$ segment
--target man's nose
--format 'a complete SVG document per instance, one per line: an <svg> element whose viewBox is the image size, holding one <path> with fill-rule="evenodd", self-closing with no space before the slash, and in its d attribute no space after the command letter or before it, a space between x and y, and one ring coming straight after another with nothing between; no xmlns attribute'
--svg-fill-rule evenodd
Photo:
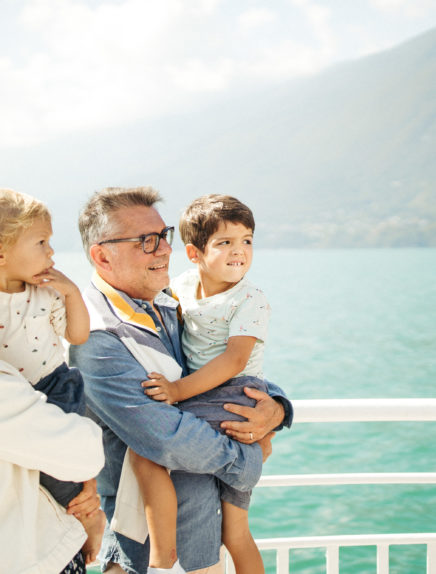
<svg viewBox="0 0 436 574"><path fill-rule="evenodd" d="M161 238L157 249L155 253L157 255L159 255L168 254L172 252L172 248L170 244L166 241L166 239Z"/></svg>

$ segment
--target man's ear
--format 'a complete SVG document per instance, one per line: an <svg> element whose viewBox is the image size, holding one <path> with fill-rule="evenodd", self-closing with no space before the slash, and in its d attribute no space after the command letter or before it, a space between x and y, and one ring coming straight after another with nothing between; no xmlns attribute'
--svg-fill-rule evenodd
<svg viewBox="0 0 436 574"><path fill-rule="evenodd" d="M185 245L185 248L188 259L194 263L198 263L199 259L199 255L198 255L200 250L197 247L190 243L189 243Z"/></svg>
<svg viewBox="0 0 436 574"><path fill-rule="evenodd" d="M0 244L0 265L5 265L6 261L6 253L4 249L3 248L2 244Z"/></svg>
<svg viewBox="0 0 436 574"><path fill-rule="evenodd" d="M90 251L89 251L91 259L97 269L111 270L111 264L110 260L107 256L108 252L109 251L102 246L97 244L95 244L90 247Z"/></svg>

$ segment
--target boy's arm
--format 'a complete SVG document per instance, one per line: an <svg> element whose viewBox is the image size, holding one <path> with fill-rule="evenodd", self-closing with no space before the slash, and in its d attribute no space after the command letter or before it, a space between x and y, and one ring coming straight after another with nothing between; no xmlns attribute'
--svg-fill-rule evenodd
<svg viewBox="0 0 436 574"><path fill-rule="evenodd" d="M76 286L68 295L65 295L65 301L67 325L65 333L65 337L69 343L78 345L84 343L88 338L90 330L90 324L89 315L79 290Z"/></svg>
<svg viewBox="0 0 436 574"><path fill-rule="evenodd" d="M146 389L145 393L152 398L159 401L164 401L170 404L184 400L215 388L243 371L247 363L257 339L250 336L235 336L229 338L225 351L188 376L169 383L162 375L153 372L149 373L149 380L143 382L142 386Z"/></svg>

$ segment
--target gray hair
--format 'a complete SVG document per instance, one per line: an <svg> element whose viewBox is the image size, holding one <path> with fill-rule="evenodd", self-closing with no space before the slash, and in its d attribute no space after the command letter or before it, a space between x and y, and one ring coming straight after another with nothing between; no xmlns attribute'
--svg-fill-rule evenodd
<svg viewBox="0 0 436 574"><path fill-rule="evenodd" d="M95 192L81 212L79 218L79 229L81 236L84 249L89 260L92 262L89 251L91 246L111 237L116 233L118 225L115 214L121 208L138 206L153 207L157 202L162 201L161 194L150 186L130 188L112 187Z"/></svg>

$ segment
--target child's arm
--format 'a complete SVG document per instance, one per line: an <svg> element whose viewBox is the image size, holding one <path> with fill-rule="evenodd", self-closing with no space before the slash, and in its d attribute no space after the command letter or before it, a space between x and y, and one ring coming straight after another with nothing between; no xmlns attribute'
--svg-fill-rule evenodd
<svg viewBox="0 0 436 574"><path fill-rule="evenodd" d="M170 404L181 401L205 392L218 386L244 370L257 339L250 336L235 336L229 338L225 351L188 376L170 383L160 373L149 372L149 379L141 384L145 389L145 393L152 398L159 401L164 401Z"/></svg>
<svg viewBox="0 0 436 574"><path fill-rule="evenodd" d="M66 313L66 328L64 336L67 341L72 344L79 345L83 343L88 339L90 327L89 315L79 289L71 280L62 273L56 269L51 268L40 275L41 281L39 285L43 287L47 285L51 286L64 296Z"/></svg>
<svg viewBox="0 0 436 574"><path fill-rule="evenodd" d="M72 514L78 518L83 515L90 518L96 515L96 514L100 508L100 496L98 496L96 479L91 479L83 482L83 489L76 497L69 502L67 509L67 514Z"/></svg>

